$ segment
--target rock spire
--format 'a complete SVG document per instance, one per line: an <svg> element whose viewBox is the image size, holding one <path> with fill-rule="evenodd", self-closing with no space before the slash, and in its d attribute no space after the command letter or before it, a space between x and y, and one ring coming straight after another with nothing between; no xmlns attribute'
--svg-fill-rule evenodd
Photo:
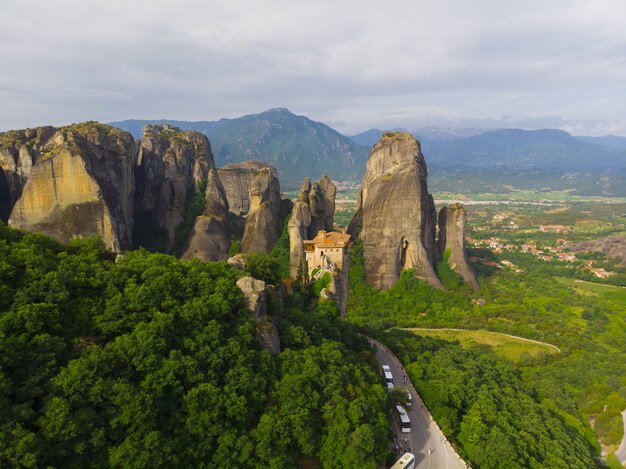
<svg viewBox="0 0 626 469"><path fill-rule="evenodd" d="M203 214L197 217L188 238L186 245L183 250L182 259L198 258L205 261L220 261L228 259L228 255L230 244L230 234L229 211L228 203L225 192L216 169L211 169L208 174L205 197L205 205Z"/></svg>
<svg viewBox="0 0 626 469"><path fill-rule="evenodd" d="M464 244L467 218L467 214L465 208L460 204L454 204L449 207L444 207L440 210L438 218L439 229L438 248L438 255L439 259L447 260L448 265L461 276L463 280L475 290L478 289L479 285L473 272L470 268L468 262Z"/></svg>
<svg viewBox="0 0 626 469"><path fill-rule="evenodd" d="M380 290L390 289L397 282L403 269L414 269L416 277L436 287L443 287L434 269L435 249L435 232L436 214L433 200L427 189L427 169L419 143L412 135L402 132L386 132L372 149L366 165L366 172L361 190L357 212L351 226L358 226L360 220L367 282Z"/></svg>

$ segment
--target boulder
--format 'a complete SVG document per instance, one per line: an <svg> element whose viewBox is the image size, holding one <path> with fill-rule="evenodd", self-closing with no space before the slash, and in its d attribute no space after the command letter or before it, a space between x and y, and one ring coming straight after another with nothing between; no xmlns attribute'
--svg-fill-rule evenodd
<svg viewBox="0 0 626 469"><path fill-rule="evenodd" d="M266 254L270 252L278 239L279 235L281 204L280 186L275 167L266 167L258 171L251 182L249 189L250 207L245 225L242 243L242 253L256 252Z"/></svg>
<svg viewBox="0 0 626 469"><path fill-rule="evenodd" d="M267 320L256 323L256 338L264 349L268 351L270 354L275 355L279 354L281 350L280 342L280 338L277 330L272 322Z"/></svg>
<svg viewBox="0 0 626 469"><path fill-rule="evenodd" d="M219 177L225 191L229 206L229 210L233 213L239 215L246 215L250 207L250 200L249 189L256 174L263 168L272 168L269 164L255 159L236 164L227 165L218 169Z"/></svg>
<svg viewBox="0 0 626 469"><path fill-rule="evenodd" d="M205 205L203 214L197 217L188 238L186 245L183 250L182 259L198 258L204 261L220 261L228 259L228 254L230 246L230 228L228 202L216 170L212 168L208 174L205 196Z"/></svg>
<svg viewBox="0 0 626 469"><path fill-rule="evenodd" d="M465 248L465 235L467 218L467 214L462 204L454 204L449 207L444 207L440 210L438 219L439 229L438 250L440 259L447 259L449 266L462 277L465 282L471 286L474 290L478 289L478 283L474 274L469 265Z"/></svg>
<svg viewBox="0 0 626 469"><path fill-rule="evenodd" d="M242 271L246 269L246 265L245 258L242 254L238 254L234 256L229 258L228 257L227 263L231 266L237 269Z"/></svg>
<svg viewBox="0 0 626 469"><path fill-rule="evenodd" d="M416 277L436 287L443 288L434 268L436 214L433 200L427 189L427 167L419 143L412 135L402 132L386 132L371 150L360 194L360 202L351 227L361 227L367 284L382 290L390 289L397 282L403 269L414 269Z"/></svg>
<svg viewBox="0 0 626 469"><path fill-rule="evenodd" d="M241 277L236 283L238 287L244 296L247 307L252 313L257 322L262 320L267 313L266 296L265 290L266 286L265 282L251 277Z"/></svg>
<svg viewBox="0 0 626 469"><path fill-rule="evenodd" d="M174 246L176 225L183 221L188 195L194 191L198 192L202 190L202 183L207 177L209 169L214 168L214 162L209 141L204 134L193 131L182 131L175 126L165 125L145 125L137 159L136 176L137 191L136 196L136 211L144 216L156 227L166 231L168 240L167 249L171 250Z"/></svg>
<svg viewBox="0 0 626 469"><path fill-rule="evenodd" d="M66 243L73 238L96 235L102 239L108 249L118 252L132 245L133 214L135 141L129 133L99 123L90 122L59 128L37 149L38 157L32 166L21 196L14 206L9 219L9 225L31 231L39 231ZM42 137L50 131L46 129L41 132Z"/></svg>
<svg viewBox="0 0 626 469"><path fill-rule="evenodd" d="M6 223L13 207L21 195L30 174L32 167L39 157L43 146L55 132L55 128L48 126L16 131L11 131L0 134L0 220Z"/></svg>
<svg viewBox="0 0 626 469"><path fill-rule="evenodd" d="M328 288L323 288L320 292L319 299L322 301L334 301L334 297L333 295Z"/></svg>

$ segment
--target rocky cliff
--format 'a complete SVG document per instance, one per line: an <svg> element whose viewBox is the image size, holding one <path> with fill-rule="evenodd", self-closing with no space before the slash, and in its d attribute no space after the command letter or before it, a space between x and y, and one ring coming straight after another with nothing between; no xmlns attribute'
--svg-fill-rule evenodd
<svg viewBox="0 0 626 469"><path fill-rule="evenodd" d="M427 189L427 169L418 141L406 132L386 132L372 149L368 158L355 221L350 225L358 226L357 219L362 225L360 235L363 241L364 257L367 282L378 289L387 290L396 283L403 269L414 269L417 277L436 287L443 287L434 270L436 215L433 200Z"/></svg>
<svg viewBox="0 0 626 469"><path fill-rule="evenodd" d="M302 183L297 201L294 204L288 226L290 241L290 274L292 278L296 278L298 269L304 264L305 258L304 249L302 241L312 239L316 236L319 230L332 231L334 226L334 218L336 187L330 178L324 176L312 185L308 176Z"/></svg>
<svg viewBox="0 0 626 469"><path fill-rule="evenodd" d="M622 235L611 235L611 236L595 239L572 244L567 244L563 246L564 249L568 249L575 253L582 252L598 252L603 254L608 257L615 257L621 259L619 266L626 267L626 236Z"/></svg>
<svg viewBox="0 0 626 469"><path fill-rule="evenodd" d="M468 263L465 247L465 235L467 219L467 214L462 204L454 204L449 207L444 207L440 210L438 218L439 229L438 250L440 259L447 259L449 266L461 276L466 283L476 290L479 286L475 276Z"/></svg>
<svg viewBox="0 0 626 469"><path fill-rule="evenodd" d="M146 125L144 129L137 160L136 177L137 187L135 209L138 214L143 214L156 227L167 231L167 248L171 251L175 240L175 226L182 222L188 196L193 191L200 191L202 182L207 176L208 170L215 167L209 141L205 135L194 131L183 131L171 125Z"/></svg>
<svg viewBox="0 0 626 469"><path fill-rule="evenodd" d="M188 238L186 245L183 250L182 259L198 258L205 261L219 261L228 259L228 253L230 245L229 210L226 194L215 169L210 169L208 175L205 196L205 205L203 214L197 217Z"/></svg>
<svg viewBox="0 0 626 469"><path fill-rule="evenodd" d="M267 167L259 170L255 175L249 187L250 206L245 225L243 239L241 244L243 253L257 252L266 254L270 252L278 239L279 235L281 204L280 186L276 171L273 167Z"/></svg>
<svg viewBox="0 0 626 469"><path fill-rule="evenodd" d="M250 202L249 189L256 174L263 168L270 168L271 166L264 162L256 160L250 160L237 164L233 164L224 166L218 169L219 178L224 188L228 202L230 211L238 215L245 215L249 212Z"/></svg>
<svg viewBox="0 0 626 469"><path fill-rule="evenodd" d="M97 235L102 238L108 248L116 252L131 246L133 219L134 172L135 142L130 134L98 123L88 122L58 129L47 140L43 137L50 132L49 128L40 131L40 145L34 144L38 157L32 167L21 196L14 206L8 222L13 226L31 231L39 231L66 242L77 236Z"/></svg>
<svg viewBox="0 0 626 469"><path fill-rule="evenodd" d="M55 128L49 126L8 132L0 134L0 221L7 222L12 209L19 198L31 172L32 167L39 157L42 147L55 132Z"/></svg>
<svg viewBox="0 0 626 469"><path fill-rule="evenodd" d="M320 230L333 231L334 225L335 200L336 192L336 188L330 177L324 176L312 185L309 195L309 207L311 214L311 223L309 227L309 239L313 239Z"/></svg>
<svg viewBox="0 0 626 469"><path fill-rule="evenodd" d="M310 178L307 177L302 184L300 190L298 198L294 204L288 224L288 228L290 240L290 277L295 279L299 268L304 265L305 259L303 241L309 239L308 234L309 227L311 223L311 214L309 206L309 195L311 188Z"/></svg>

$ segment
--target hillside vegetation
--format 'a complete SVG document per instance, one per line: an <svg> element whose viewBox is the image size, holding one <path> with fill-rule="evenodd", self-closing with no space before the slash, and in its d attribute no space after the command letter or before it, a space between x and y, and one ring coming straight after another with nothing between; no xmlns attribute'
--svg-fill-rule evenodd
<svg viewBox="0 0 626 469"><path fill-rule="evenodd" d="M481 287L476 293L461 285L446 271L448 291L437 290L415 279L410 271L405 271L397 285L385 292L378 292L365 284L361 245L357 241L352 252L348 320L361 326L394 349L405 362L425 401L446 433L472 465L479 467L498 467L486 457L491 451L481 451L500 441L511 450L511 462L505 467L514 467L522 453L534 457L547 467L588 467L599 451L598 440L608 453L616 450L623 434L621 412L626 405L626 288L583 282L579 280L622 284L625 270L619 266L620 261L597 254L580 254L581 260L569 263L522 252L519 247L531 242L548 254L559 238L575 241L624 232L624 205L586 202L569 204L472 206L468 209L471 226L469 232L474 244L494 239L501 245L511 245L512 251L475 247L468 251ZM563 458L576 454L578 462L569 461L566 466L549 465L540 456L539 437L528 437L524 419L511 418L508 425L493 418L493 413L511 413L526 400L525 393L540 407L541 424L547 432L557 418L572 442ZM461 336L459 342L432 337L419 337L407 331L382 332L392 327L413 328L459 328L474 331L489 331L509 334L552 344L560 348L560 354L517 350L511 355L479 338L469 342ZM539 224L560 223L573 227L568 233L545 233L538 230ZM614 274L599 280L587 267L589 262ZM512 374L493 378L493 388L483 380L474 380L470 375L492 376L508 369ZM520 398L504 398L499 388L513 387ZM510 435L517 435L514 442L506 443ZM512 230L509 221L513 221L520 226Z"/></svg>
<svg viewBox="0 0 626 469"><path fill-rule="evenodd" d="M0 467L300 467L304 465L331 467L376 467L387 459L389 449L388 394L376 371L375 360L368 344L356 334L355 328L338 320L333 308L310 307L306 290L286 298L284 305L274 304L271 311L281 317L277 325L282 341L283 352L273 357L255 341L253 316L244 309L235 281L243 274L224 263L183 262L166 255L139 250L118 257L104 250L101 242L95 238L77 240L65 246L41 235L23 233L0 225ZM258 258L253 268L262 273L267 263Z"/></svg>

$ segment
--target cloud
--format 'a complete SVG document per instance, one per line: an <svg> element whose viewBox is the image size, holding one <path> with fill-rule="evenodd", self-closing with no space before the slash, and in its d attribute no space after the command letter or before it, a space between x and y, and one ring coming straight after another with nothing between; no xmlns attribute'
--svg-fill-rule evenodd
<svg viewBox="0 0 626 469"><path fill-rule="evenodd" d="M0 20L0 59L4 66L0 78L0 129L94 119L103 121L135 117L144 118L217 119L282 106L349 131L391 123L404 126L427 119L460 122L469 117L490 122L505 114L536 119L557 115L571 122L606 122L611 129L622 129L626 114L626 71L626 33L621 20L626 14L626 4L618 0L561 2L492 0L423 2L393 1L383 4L369 0L297 2L283 0L179 1L88 2L76 0L39 1L4 0Z"/></svg>

